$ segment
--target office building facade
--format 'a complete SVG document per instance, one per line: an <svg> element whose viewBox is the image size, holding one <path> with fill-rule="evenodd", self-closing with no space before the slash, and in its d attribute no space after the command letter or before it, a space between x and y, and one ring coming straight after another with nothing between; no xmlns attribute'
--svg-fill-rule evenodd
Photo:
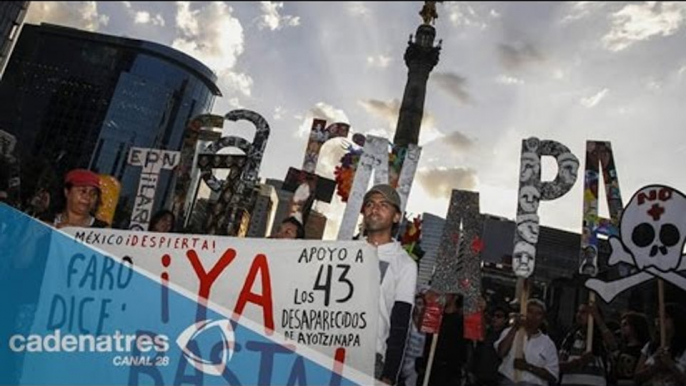
<svg viewBox="0 0 686 386"><path fill-rule="evenodd" d="M216 96L221 95L216 83L216 75L200 62L172 48L150 42L107 35L47 24L35 25L25 24L0 84L0 127L16 136L18 152L22 165L22 196L26 201L39 186L57 186L65 172L73 168L89 168L100 173L115 176L123 185L114 225L125 226L134 202L141 169L127 164L128 152L133 147L179 151L187 122L194 116L211 110ZM161 208L172 191L173 180L171 171L162 171L159 177L154 210Z"/></svg>

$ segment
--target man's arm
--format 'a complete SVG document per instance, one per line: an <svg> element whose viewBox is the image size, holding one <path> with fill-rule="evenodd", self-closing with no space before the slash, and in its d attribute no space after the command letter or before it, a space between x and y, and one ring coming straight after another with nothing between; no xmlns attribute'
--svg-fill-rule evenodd
<svg viewBox="0 0 686 386"><path fill-rule="evenodd" d="M547 343L541 348L540 353L545 359L543 366L536 366L527 362L524 358L515 359L514 364L514 368L519 370L526 371L550 383L555 383L558 379L560 370L557 350L553 342L546 337Z"/></svg>
<svg viewBox="0 0 686 386"><path fill-rule="evenodd" d="M619 349L619 345L612 331L610 331L599 312L596 304L591 306L591 311L593 318L597 324L599 328L602 335L603 341L607 350L611 352L615 350Z"/></svg>
<svg viewBox="0 0 686 386"><path fill-rule="evenodd" d="M381 380L391 384L397 383L398 377L403 359L408 334L411 321L412 305L406 302L396 301L392 309L390 320L390 328L386 351L384 358L384 366Z"/></svg>
<svg viewBox="0 0 686 386"><path fill-rule="evenodd" d="M495 350L500 358L505 358L508 354L513 345L514 340L517 332L521 324L520 317L518 314L515 318L515 321L512 326L502 332L500 338L494 345Z"/></svg>
<svg viewBox="0 0 686 386"><path fill-rule="evenodd" d="M416 289L417 271L417 264L407 255L407 259L401 270L400 274L396 279L396 290L393 307L391 311L389 335L386 344L386 352L384 358L384 368L382 374L382 381L392 384L397 383L404 355L405 348L412 321L412 310L414 303L414 297Z"/></svg>
<svg viewBox="0 0 686 386"><path fill-rule="evenodd" d="M634 375L634 381L637 385L641 385L650 379L657 374L658 370L657 366L655 364L651 365L646 364L648 356L644 351L641 356L636 367Z"/></svg>
<svg viewBox="0 0 686 386"><path fill-rule="evenodd" d="M562 347L559 352L559 366L560 372L564 373L583 368L587 364L594 358L592 352L584 353L581 357L570 358L569 352L569 348L572 347L573 343L576 338L576 330L572 330L563 340Z"/></svg>

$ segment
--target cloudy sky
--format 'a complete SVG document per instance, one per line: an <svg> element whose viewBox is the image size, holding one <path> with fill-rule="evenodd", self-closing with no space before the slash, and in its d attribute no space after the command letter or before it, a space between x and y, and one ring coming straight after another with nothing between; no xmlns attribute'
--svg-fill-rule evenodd
<svg viewBox="0 0 686 386"><path fill-rule="evenodd" d="M559 141L569 147L583 163L586 139L612 141L624 202L643 185L662 182L686 192L686 89L686 3L596 3L592 2L520 3L478 3L446 2L438 5L437 37L444 40L440 60L429 80L420 144L424 149L408 206L410 214L428 212L445 217L451 189L461 188L480 192L482 212L513 218L516 212L520 141L530 136ZM242 3L32 2L26 21L33 23L47 22L170 45L202 61L218 74L223 97L215 103L214 113L222 114L239 106L259 112L270 122L272 130L260 173L263 178L284 178L289 166L300 167L312 117L351 123L353 132L380 134L392 138L408 71L402 59L408 38L422 21L418 14L423 2ZM541 203L541 224L580 232L583 182L581 176L571 192L556 201ZM333 167L342 153L340 142L326 145L317 172L333 178ZM342 208L339 202L326 211L334 222L327 229L327 239L334 236ZM224 128L228 133L251 136L250 128L235 125ZM543 179L555 176L554 162L544 159Z"/></svg>

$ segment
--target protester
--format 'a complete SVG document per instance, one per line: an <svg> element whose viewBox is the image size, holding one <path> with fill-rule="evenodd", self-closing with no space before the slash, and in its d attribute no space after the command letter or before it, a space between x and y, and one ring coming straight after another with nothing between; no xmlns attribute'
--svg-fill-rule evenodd
<svg viewBox="0 0 686 386"><path fill-rule="evenodd" d="M420 379L423 380L426 372L430 370L429 381L429 386L461 386L463 378L462 374L466 359L468 346L464 336L463 301L463 296L455 293L447 293L435 350L433 362L431 368L427 369L433 338L433 334L427 334L423 357L418 363Z"/></svg>
<svg viewBox="0 0 686 386"><path fill-rule="evenodd" d="M148 231L153 232L158 232L167 233L174 232L175 218L174 214L169 210L164 209L159 211L153 215L148 228Z"/></svg>
<svg viewBox="0 0 686 386"><path fill-rule="evenodd" d="M576 326L563 340L559 356L560 360L561 385L578 385L603 386L607 384L606 361L608 357L607 340L614 339L606 326L602 317L595 306L592 307L586 304L581 304L578 308L576 315ZM587 352L587 333L588 319L592 314L594 325L594 331L591 351Z"/></svg>
<svg viewBox="0 0 686 386"><path fill-rule="evenodd" d="M635 385L634 378L636 368L641 355L641 350L650 340L650 333L648 321L644 315L631 311L622 315L621 320L621 335L619 344L616 350L612 354L612 370L613 368L612 377L618 386L631 386Z"/></svg>
<svg viewBox="0 0 686 386"><path fill-rule="evenodd" d="M380 306L376 347L375 377L385 383L393 385L397 383L402 365L402 359L410 327L417 277L417 265L397 241L393 240L392 235L395 231L401 218L401 200L395 189L389 185L375 185L365 194L362 207L364 230L367 242L377 248L381 277L381 286L379 304Z"/></svg>
<svg viewBox="0 0 686 386"><path fill-rule="evenodd" d="M559 374L559 367L557 351L555 346L551 339L540 330L546 315L546 308L544 303L537 299L530 299L527 304L527 314L525 318L518 314L512 326L505 329L498 340L494 345L498 354L502 358L502 362L498 368L498 372L502 375L500 384L504 386L510 386L515 384L515 370L521 371L518 386L539 385L547 386L549 382L556 382ZM515 359L514 343L517 331L523 324L526 335L522 359Z"/></svg>
<svg viewBox="0 0 686 386"><path fill-rule="evenodd" d="M637 385L652 386L669 386L686 385L686 327L686 310L678 304L669 303L665 305L665 321L666 347L660 347L659 334L654 341L645 345L638 363L634 379Z"/></svg>
<svg viewBox="0 0 686 386"><path fill-rule="evenodd" d="M55 215L51 222L56 228L73 227L80 227L103 228L108 227L107 223L96 218L94 214L100 199L100 193L99 176L91 171L83 169L76 169L69 172L66 176L64 182L64 190L65 202L64 209Z"/></svg>
<svg viewBox="0 0 686 386"><path fill-rule="evenodd" d="M418 376L417 369L417 359L421 358L424 350L425 340L425 333L421 332L421 325L425 307L424 291L420 291L415 297L415 304L412 316L412 322L409 339L406 345L400 385L413 386L417 385Z"/></svg>
<svg viewBox="0 0 686 386"><path fill-rule="evenodd" d="M305 231L303 225L296 217L292 216L283 220L279 226L274 238L279 239L305 239Z"/></svg>
<svg viewBox="0 0 686 386"><path fill-rule="evenodd" d="M472 384L483 386L497 386L499 379L497 369L501 361L493 344L500 338L502 332L506 327L507 318L509 313L509 307L504 304L497 304L491 307L487 314L488 322L484 341L478 342L474 350L469 368L473 379Z"/></svg>

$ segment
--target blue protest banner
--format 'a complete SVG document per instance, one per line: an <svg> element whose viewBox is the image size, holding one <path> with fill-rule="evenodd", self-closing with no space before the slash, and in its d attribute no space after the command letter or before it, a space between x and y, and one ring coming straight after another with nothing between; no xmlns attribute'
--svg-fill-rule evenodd
<svg viewBox="0 0 686 386"><path fill-rule="evenodd" d="M171 280L140 267L141 256L115 256L28 217L4 205L0 205L0 289L3 294L0 305L4 315L0 320L0 384L33 385L93 385L186 384L205 385L342 385L373 384L373 380L363 372L346 365L346 346L340 342L328 349L300 344L296 338L280 332L286 318L277 317L277 325L273 330L265 329L264 323L241 315L241 311L198 297L198 293L174 282L173 274ZM247 307L257 309L260 293L248 285ZM375 329L376 313L372 312L366 319ZM279 272L284 278L271 280L294 281L284 272ZM239 290L246 287L242 278L235 285ZM218 276L218 281L231 281L228 277ZM368 253L365 257L375 264L375 260ZM219 275L208 268L208 275ZM361 350L351 345L350 350Z"/></svg>

